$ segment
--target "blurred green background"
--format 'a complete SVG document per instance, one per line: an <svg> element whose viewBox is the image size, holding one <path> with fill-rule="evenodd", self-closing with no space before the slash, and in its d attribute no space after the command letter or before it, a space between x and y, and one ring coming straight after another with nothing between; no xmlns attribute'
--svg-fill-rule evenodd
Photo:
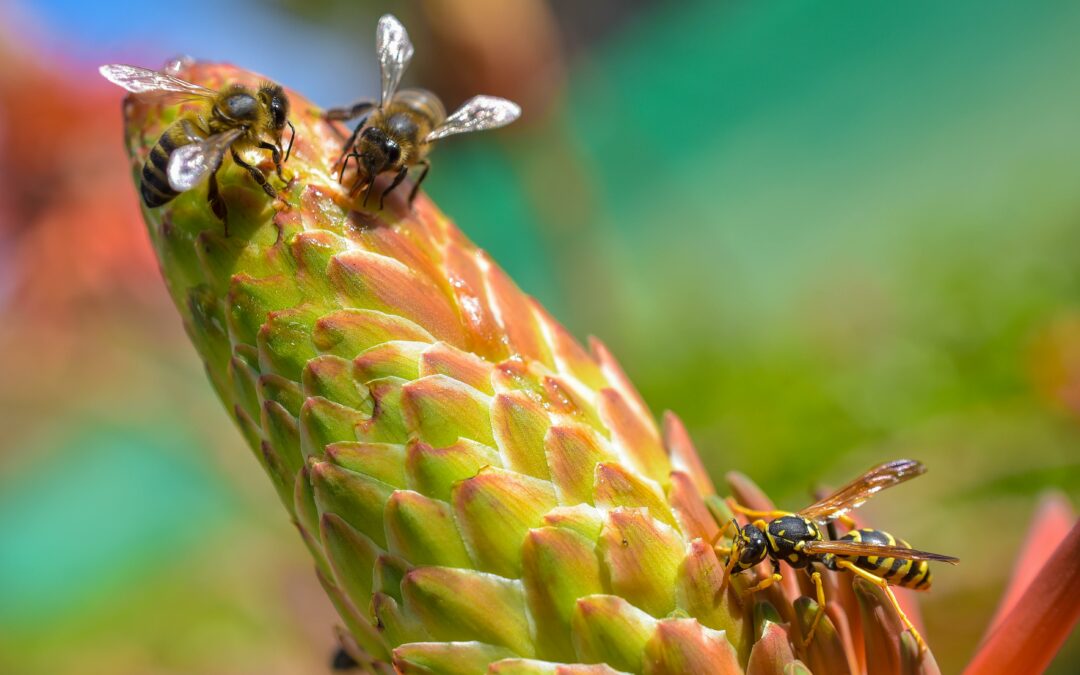
<svg viewBox="0 0 1080 675"><path fill-rule="evenodd" d="M1080 4L1066 0L867 3L850 0L771 3L529 0L389 2L196 0L178 5L40 0L0 5L0 252L0 673L322 673L331 651L333 614L274 495L214 398L157 275L121 150L118 93L96 77L96 64L117 61L153 66L180 52L257 69L329 106L373 93L377 75L371 44L376 16L391 9L405 21L418 47L406 83L432 87L451 107L477 92L511 96L526 106L523 121L505 131L440 144L426 187L437 203L576 334L605 339L656 413L670 408L683 416L713 477L735 469L753 476L782 507L800 508L816 485L842 483L876 462L908 455L928 463L930 474L865 506L866 519L924 548L958 555L962 566L938 571L935 589L922 597L928 637L945 672L957 672L972 653L999 598L1039 497L1050 489L1080 498L1080 49ZM1074 635L1051 672L1080 670L1080 645Z"/></svg>

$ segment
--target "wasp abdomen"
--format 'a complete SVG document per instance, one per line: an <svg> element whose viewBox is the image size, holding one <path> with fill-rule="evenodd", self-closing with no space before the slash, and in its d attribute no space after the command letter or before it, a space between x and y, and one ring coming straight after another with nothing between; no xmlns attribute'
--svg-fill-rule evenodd
<svg viewBox="0 0 1080 675"><path fill-rule="evenodd" d="M931 584L931 574L929 563L924 560L908 560L890 557L868 556L841 556L827 555L823 561L828 567L835 569L836 558L847 560L860 568L875 574L886 580L889 584L916 590L927 590ZM867 528L850 531L839 540L911 548L909 543L886 532Z"/></svg>

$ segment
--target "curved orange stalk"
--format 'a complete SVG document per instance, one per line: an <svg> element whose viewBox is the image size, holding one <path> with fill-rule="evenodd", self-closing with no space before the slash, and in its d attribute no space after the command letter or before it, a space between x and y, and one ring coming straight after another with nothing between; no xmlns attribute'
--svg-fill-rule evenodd
<svg viewBox="0 0 1080 675"><path fill-rule="evenodd" d="M1025 591L986 639L965 671L966 675L986 675L1042 672L1049 664L1080 616L1080 522L1074 524L1068 534L1033 579Z"/></svg>

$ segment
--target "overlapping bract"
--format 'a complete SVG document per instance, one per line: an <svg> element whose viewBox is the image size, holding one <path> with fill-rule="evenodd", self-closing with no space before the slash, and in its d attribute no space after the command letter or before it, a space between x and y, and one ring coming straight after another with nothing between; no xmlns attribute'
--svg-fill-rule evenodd
<svg viewBox="0 0 1080 675"><path fill-rule="evenodd" d="M754 673L937 672L931 656L920 653L876 588L827 579L832 606L808 649L799 640L818 609L792 575L745 607L735 590L752 580L740 578L721 596L722 566L711 544L727 514L678 419L669 414L662 432L613 358L598 341L587 352L423 197L409 213L398 194L379 215L360 214L332 177L341 139L307 102L291 92L297 137L281 201L272 205L244 172L228 165L221 173L222 193L230 205L230 237L212 215L201 186L145 215L167 284L214 386L269 476L316 562L317 574L345 623L344 642L367 672L471 673ZM133 98L125 104L129 150L135 170L178 109L164 101ZM182 76L211 88L235 81L257 84L254 75L225 66L192 65ZM742 477L732 476L732 488L743 504L766 509L772 506Z"/></svg>

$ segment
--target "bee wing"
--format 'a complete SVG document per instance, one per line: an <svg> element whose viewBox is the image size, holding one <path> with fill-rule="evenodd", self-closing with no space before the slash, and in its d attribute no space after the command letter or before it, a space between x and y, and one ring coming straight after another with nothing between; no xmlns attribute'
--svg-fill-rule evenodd
<svg viewBox="0 0 1080 675"><path fill-rule="evenodd" d="M132 93L180 93L204 97L214 96L214 91L163 72L122 64L109 64L100 66L99 71L105 78Z"/></svg>
<svg viewBox="0 0 1080 675"><path fill-rule="evenodd" d="M406 29L395 16L387 14L381 17L378 23L376 37L376 50L381 72L381 107L389 102L397 89L403 74L413 56L414 50Z"/></svg>
<svg viewBox="0 0 1080 675"><path fill-rule="evenodd" d="M219 166L226 150L244 133L244 129L234 129L213 135L201 141L182 146L174 151L170 157L167 169L169 184L172 189L178 192L183 192L194 187Z"/></svg>
<svg viewBox="0 0 1080 675"><path fill-rule="evenodd" d="M516 103L502 98L482 95L473 97L447 118L444 122L425 137L425 142L431 142L455 134L479 131L501 127L511 123L521 115L521 108Z"/></svg>
<svg viewBox="0 0 1080 675"><path fill-rule="evenodd" d="M880 491L894 486L924 473L927 469L919 461L902 459L878 465L825 498L798 512L797 515L813 520L832 520L861 505L869 498Z"/></svg>
<svg viewBox="0 0 1080 675"><path fill-rule="evenodd" d="M804 542L803 551L812 555L824 554L851 555L870 557L886 557L904 559L934 561L955 564L959 563L959 559L955 557L903 547L845 540L816 540Z"/></svg>

